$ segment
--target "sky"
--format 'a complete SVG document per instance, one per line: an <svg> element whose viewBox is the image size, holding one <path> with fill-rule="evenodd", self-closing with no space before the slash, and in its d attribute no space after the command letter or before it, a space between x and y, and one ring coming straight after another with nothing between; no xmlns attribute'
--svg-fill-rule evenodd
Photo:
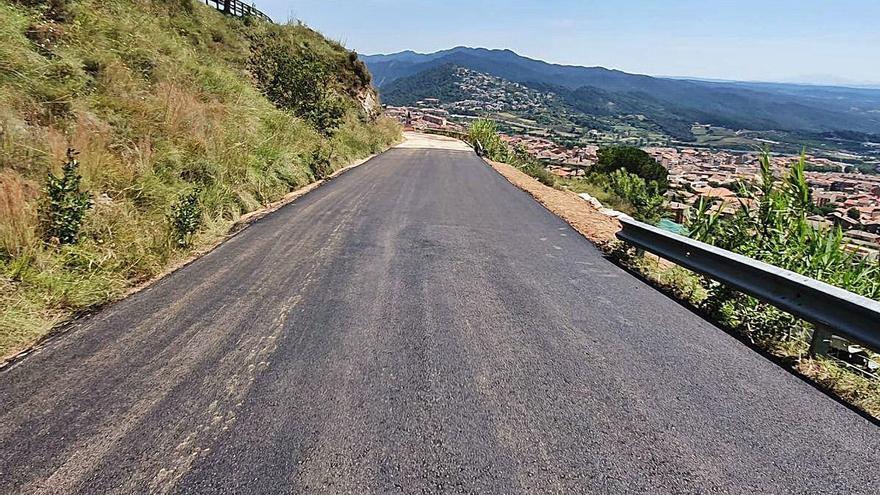
<svg viewBox="0 0 880 495"><path fill-rule="evenodd" d="M807 82L841 84L880 84L880 0L510 0L255 0L258 7L279 22L298 19L362 54L391 53L406 50L429 52L460 46L510 49L522 55L555 63L614 68L629 72L656 75L758 81Z"/></svg>

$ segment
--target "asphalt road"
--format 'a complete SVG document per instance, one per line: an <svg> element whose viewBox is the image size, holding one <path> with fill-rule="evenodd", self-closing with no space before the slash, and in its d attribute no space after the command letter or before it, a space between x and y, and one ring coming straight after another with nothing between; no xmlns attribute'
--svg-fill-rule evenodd
<svg viewBox="0 0 880 495"><path fill-rule="evenodd" d="M880 476L880 429L606 261L589 242L466 151L395 149L355 169L257 223L201 259L146 290L87 319L37 353L0 374L0 493L847 493L876 493Z"/></svg>

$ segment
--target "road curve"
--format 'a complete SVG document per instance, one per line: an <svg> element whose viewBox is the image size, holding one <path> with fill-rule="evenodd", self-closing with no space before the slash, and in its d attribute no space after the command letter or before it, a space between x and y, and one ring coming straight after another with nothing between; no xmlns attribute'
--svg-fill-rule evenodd
<svg viewBox="0 0 880 495"><path fill-rule="evenodd" d="M0 493L639 493L874 493L880 481L880 432L876 426L807 385L605 260L591 244L485 165L470 151L409 147L389 151L263 219L206 256L142 292L76 324L72 330L0 375Z"/></svg>

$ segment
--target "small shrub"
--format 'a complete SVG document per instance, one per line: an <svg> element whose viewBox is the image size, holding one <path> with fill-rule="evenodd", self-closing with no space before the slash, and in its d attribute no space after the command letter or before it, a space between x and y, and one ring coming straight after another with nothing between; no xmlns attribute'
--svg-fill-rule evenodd
<svg viewBox="0 0 880 495"><path fill-rule="evenodd" d="M43 206L43 214L44 232L46 240L53 241L63 244L71 244L78 241L80 229L87 210L92 207L93 203L89 193L80 191L80 186L82 178L78 171L79 164L75 157L77 153L71 149L67 149L67 161L64 165L60 176L49 173L46 188L46 199Z"/></svg>
<svg viewBox="0 0 880 495"><path fill-rule="evenodd" d="M855 220L859 220L861 215L861 213L858 209L854 208L850 208L846 213L848 218Z"/></svg>
<svg viewBox="0 0 880 495"><path fill-rule="evenodd" d="M541 183L550 187L556 187L557 183L556 176L550 172L541 164L537 162L530 162L519 166L520 170L541 182Z"/></svg>
<svg viewBox="0 0 880 495"><path fill-rule="evenodd" d="M360 60L356 52L353 51L349 53L349 62L355 75L359 81L362 87L368 87L372 82L372 76L364 62Z"/></svg>
<svg viewBox="0 0 880 495"><path fill-rule="evenodd" d="M618 169L607 175L607 188L621 198L632 204L635 210L633 216L638 220L653 224L660 220L664 212L664 199L658 192L656 182L652 181L648 183L640 176L628 172L624 169Z"/></svg>
<svg viewBox="0 0 880 495"><path fill-rule="evenodd" d="M311 158L309 162L309 166L315 179L323 179L330 175L333 171L332 162L332 151L325 147L320 147L313 150Z"/></svg>
<svg viewBox="0 0 880 495"><path fill-rule="evenodd" d="M173 203L168 214L168 219L172 236L177 245L182 247L189 246L192 240L192 236L197 232L202 222L202 210L197 191L191 191L191 192L183 194Z"/></svg>
<svg viewBox="0 0 880 495"><path fill-rule="evenodd" d="M334 84L331 71L326 62L308 49L301 49L298 54L281 37L273 32L256 39L252 46L253 53L249 64L259 86L264 93L276 106L290 111L307 121L317 130L327 136L332 135L342 122L346 109L344 101L334 90Z"/></svg>
<svg viewBox="0 0 880 495"><path fill-rule="evenodd" d="M507 145L500 139L495 122L488 119L480 119L475 121L469 126L468 137L471 143L482 148L486 156L493 160L503 162L507 161L509 153ZM517 165L512 163L510 165Z"/></svg>

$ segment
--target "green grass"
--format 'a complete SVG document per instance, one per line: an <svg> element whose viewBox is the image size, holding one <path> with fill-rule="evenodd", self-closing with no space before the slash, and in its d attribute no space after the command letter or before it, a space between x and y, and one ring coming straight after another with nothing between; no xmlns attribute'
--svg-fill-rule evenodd
<svg viewBox="0 0 880 495"><path fill-rule="evenodd" d="M600 185L592 182L588 179L560 179L559 184L561 188L580 194L585 193L589 194L598 200L606 207L631 215L635 214L635 209L632 204Z"/></svg>
<svg viewBox="0 0 880 495"><path fill-rule="evenodd" d="M132 285L154 277L191 252L218 239L238 217L315 180L315 157L329 157L331 170L381 150L399 138L399 127L385 119L373 120L360 107L360 100L371 91L368 79L344 47L301 25L281 26L230 19L201 3L187 0L69 0L62 2L69 15L64 22L54 22L39 10L0 0L0 355L7 355L31 344L61 319L122 296ZM276 107L255 88L250 72L251 41L274 32L294 51L311 50L332 70L337 92L347 101L347 113L340 128L329 138L293 114ZM67 147L78 149L84 186L96 203L86 215L80 243L64 247L47 243L41 230L40 215L46 174L60 170ZM202 219L191 248L180 248L169 229L169 210L182 194L197 190Z"/></svg>

